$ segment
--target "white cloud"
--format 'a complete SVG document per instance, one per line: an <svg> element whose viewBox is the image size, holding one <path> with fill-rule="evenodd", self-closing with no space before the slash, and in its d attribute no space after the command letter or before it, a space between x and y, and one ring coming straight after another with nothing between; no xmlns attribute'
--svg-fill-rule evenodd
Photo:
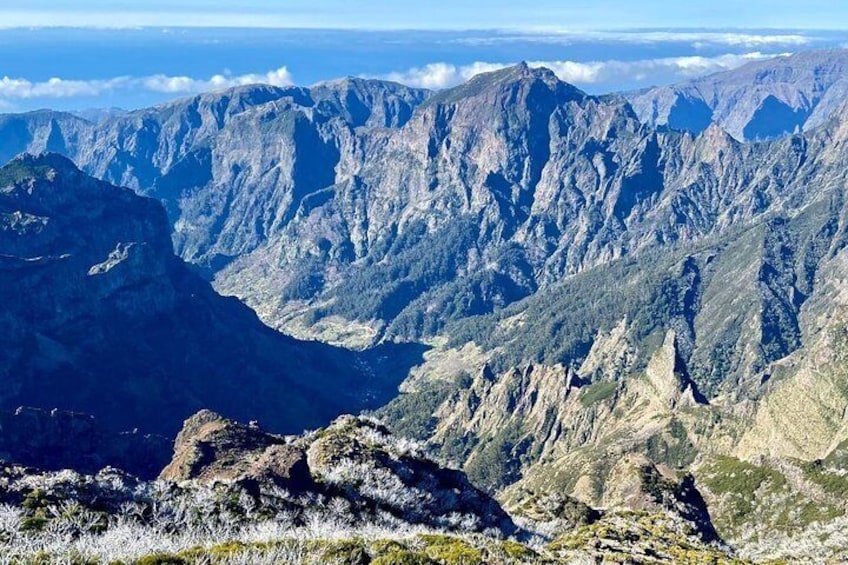
<svg viewBox="0 0 848 565"><path fill-rule="evenodd" d="M728 54L711 57L694 56L661 58L630 61L613 60L581 62L565 60L553 61L534 61L527 63L533 67L545 67L551 69L561 80L578 85L591 85L609 83L621 84L636 81L641 82L656 77L684 79L738 67L748 62L770 58L776 56L755 52L741 54ZM470 65L458 66L446 63L434 63L400 72L388 73L383 78L412 86L439 89L457 85L480 73L504 68L512 64L476 62Z"/></svg>
<svg viewBox="0 0 848 565"><path fill-rule="evenodd" d="M257 83L270 84L276 86L287 86L293 84L292 77L286 66L263 74L246 74L242 75L218 74L206 79L199 79L186 76L170 76L161 74L144 77L133 77L127 76L108 79L82 80L72 80L60 78L51 78L45 81L34 82L21 78L11 78L7 76L0 79L0 101L15 99L93 97L120 90L143 89L154 92L174 94L187 94Z"/></svg>
<svg viewBox="0 0 848 565"><path fill-rule="evenodd" d="M797 33L769 33L722 31L667 31L663 30L623 31L564 30L555 28L537 27L509 33L490 35L483 37L472 37L456 39L456 43L483 45L516 42L532 42L569 45L579 42L629 43L636 44L688 43L696 48L717 47L730 47L751 49L780 46L789 47L799 47L811 44L818 39L814 36Z"/></svg>
<svg viewBox="0 0 848 565"><path fill-rule="evenodd" d="M433 89L440 89L459 84L468 80L475 75L500 69L509 66L504 64L477 62L464 66L457 66L448 63L440 62L426 65L422 67L415 67L403 72L392 72L381 78L415 87Z"/></svg>
<svg viewBox="0 0 848 565"><path fill-rule="evenodd" d="M631 61L619 61L615 60L581 63L569 61L543 61L530 63L531 66L546 67L554 71L561 80L586 85L610 82L646 81L656 76L670 76L684 79L736 68L750 62L775 57L757 52L743 54L728 54L712 57L694 56L672 57Z"/></svg>
<svg viewBox="0 0 848 565"><path fill-rule="evenodd" d="M206 79L197 79L186 76L179 76L155 75L144 78L140 81L146 89L156 92L171 93L184 93L208 91L250 84L269 84L273 86L289 86L293 84L292 76L285 66L264 74L249 74L234 76L218 74Z"/></svg>

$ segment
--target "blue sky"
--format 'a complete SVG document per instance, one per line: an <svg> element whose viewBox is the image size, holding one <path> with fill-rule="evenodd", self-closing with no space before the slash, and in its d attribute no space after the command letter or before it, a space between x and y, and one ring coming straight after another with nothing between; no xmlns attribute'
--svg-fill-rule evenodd
<svg viewBox="0 0 848 565"><path fill-rule="evenodd" d="M517 2L513 0L436 0L411 2L400 0L249 0L237 2L218 0L148 0L144 1L66 0L33 0L10 2L4 0L0 6L0 20L6 25L73 25L236 26L240 27L263 26L282 27L412 29L458 29L552 27L575 29L605 29L647 27L697 27L843 29L848 22L848 3L831 0L694 0L687 2L677 2L666 0L537 0L530 2Z"/></svg>
<svg viewBox="0 0 848 565"><path fill-rule="evenodd" d="M451 87L478 73L522 61L553 69L561 78L594 94L675 82L802 50L848 46L848 3L774 0L673 2L668 0L514 1L432 0L428 2L324 0L249 0L236 3L219 0L143 1L61 0L0 1L0 112L16 112L48 107L66 110L110 107L137 108L204 91L257 82L279 85L306 85L343 76L382 78L433 89Z"/></svg>

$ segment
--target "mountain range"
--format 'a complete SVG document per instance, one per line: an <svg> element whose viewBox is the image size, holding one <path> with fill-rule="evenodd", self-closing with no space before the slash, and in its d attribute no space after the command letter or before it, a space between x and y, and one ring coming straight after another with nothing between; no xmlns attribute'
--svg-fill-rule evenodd
<svg viewBox="0 0 848 565"><path fill-rule="evenodd" d="M323 425L341 413L372 409L397 434L418 440L442 463L462 467L474 484L493 494L514 517L539 521L555 495L592 508L663 512L694 525L704 541L723 540L746 558L844 558L848 386L846 382L846 175L848 134L843 50L784 56L682 84L633 93L590 96L550 72L522 64L477 76L457 88L431 92L382 81L349 78L307 88L246 86L89 121L75 115L46 111L0 117L0 158L13 160L0 171L1 316L8 337L0 349L5 384L0 408L26 404L91 412L111 428L173 434L182 419L205 407L285 433Z"/></svg>
<svg viewBox="0 0 848 565"><path fill-rule="evenodd" d="M811 130L825 124L840 113L848 91L845 73L848 57L844 49L804 52L746 65L742 68L712 75L681 84L659 87L626 95L643 123L699 133L713 123L718 124L736 139L750 141L774 139L792 133Z"/></svg>

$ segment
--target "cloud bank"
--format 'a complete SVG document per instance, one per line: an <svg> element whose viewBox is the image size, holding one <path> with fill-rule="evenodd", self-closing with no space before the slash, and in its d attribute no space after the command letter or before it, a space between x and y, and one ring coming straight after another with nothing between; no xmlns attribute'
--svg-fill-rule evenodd
<svg viewBox="0 0 848 565"><path fill-rule="evenodd" d="M235 75L229 73L217 74L207 78L158 74L143 77L123 76L106 79L78 80L55 77L44 81L34 82L24 78L0 77L0 109L8 109L14 100L47 99L94 98L108 93L145 91L152 93L176 95L192 94L250 84L269 84L275 86L289 86L293 84L292 73L285 66L263 73ZM677 79L681 80L714 72L736 68L746 63L776 56L755 51L742 54L726 54L713 57L695 56L673 57L627 61L613 60L581 62L566 60L530 61L530 67L549 67L561 80L581 86L620 84L649 81L662 82ZM412 86L437 90L457 85L470 79L475 75L503 68L515 63L476 62L466 65L456 65L445 62L436 62L422 66L386 74L378 77Z"/></svg>
<svg viewBox="0 0 848 565"><path fill-rule="evenodd" d="M594 85L612 82L640 82L659 76L684 79L738 67L749 62L775 57L777 55L752 52L743 54L728 54L711 57L695 56L673 57L627 61L614 60L582 62L565 60L553 61L532 61L527 63L532 67L545 67L551 69L561 80L578 85ZM406 71L386 74L383 78L411 86L434 89L447 88L461 83L480 73L504 68L513 64L478 62L462 66L440 62L413 68Z"/></svg>
<svg viewBox="0 0 848 565"><path fill-rule="evenodd" d="M288 86L293 84L292 76L285 66L265 73L255 73L239 75L217 74L205 79L200 79L187 76L172 76L160 74L143 77L124 76L107 79L81 80L62 79L58 77L39 82L33 82L28 79L4 77L0 80L0 108L4 107L2 102L17 99L94 97L117 91L143 89L151 92L173 94L190 94L256 83L269 84L275 86Z"/></svg>
<svg viewBox="0 0 848 565"><path fill-rule="evenodd" d="M787 33L783 32L763 33L743 31L684 31L656 30L618 31L564 30L543 27L508 33L456 39L455 43L474 45L491 45L502 43L530 42L567 45L586 42L635 44L633 45L651 45L673 43L686 43L697 49L712 47L728 47L754 49L772 47L802 47L818 41L816 36L800 33Z"/></svg>

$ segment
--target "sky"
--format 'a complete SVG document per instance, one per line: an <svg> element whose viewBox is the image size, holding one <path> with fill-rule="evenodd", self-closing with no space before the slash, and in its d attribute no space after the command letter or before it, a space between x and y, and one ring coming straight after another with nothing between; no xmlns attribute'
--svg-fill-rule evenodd
<svg viewBox="0 0 848 565"><path fill-rule="evenodd" d="M80 25L131 26L143 25L164 26L289 27L378 29L467 29L533 27L580 29L614 29L648 27L701 27L840 29L848 22L848 3L831 0L692 0L685 2L662 0L541 0L518 2L514 0L436 0L411 2L406 0L241 0L237 3L230 0L28 0L24 2L3 0L0 11L5 26Z"/></svg>
<svg viewBox="0 0 848 565"><path fill-rule="evenodd" d="M595 94L676 82L736 67L749 62L809 49L848 46L848 19L848 2L761 0L693 0L687 3L652 0L566 0L506 1L438 0L411 2L400 0L245 0L234 13L232 1L199 0L71 0L0 0L0 112L16 112L44 108L68 110L115 107L133 109L191 94L257 82L279 85L306 85L343 76L380 78L433 89L451 87L479 73L524 60L533 65L550 67L561 78Z"/></svg>

